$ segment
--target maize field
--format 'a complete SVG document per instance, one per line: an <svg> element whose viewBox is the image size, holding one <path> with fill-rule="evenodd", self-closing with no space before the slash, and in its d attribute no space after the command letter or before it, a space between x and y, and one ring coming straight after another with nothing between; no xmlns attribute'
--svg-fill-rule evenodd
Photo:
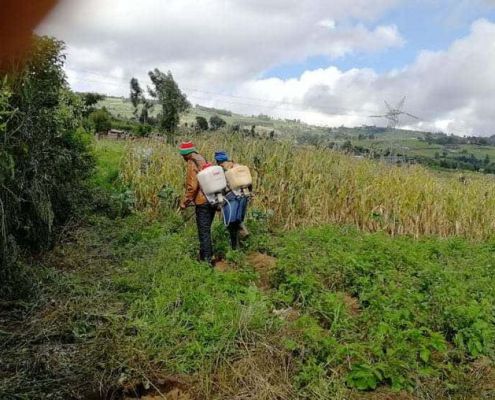
<svg viewBox="0 0 495 400"><path fill-rule="evenodd" d="M438 173L416 165L398 166L365 159L359 159L327 149L296 146L288 141L275 141L245 138L238 135L215 134L200 136L193 138L201 154L211 161L215 150L225 149L234 161L249 166L253 175L255 195L250 208L267 212L273 227L286 229L319 225L325 223L351 225L368 232L383 231L393 235L410 235L417 237L424 235L452 236L457 235L472 239L484 239L491 236L495 223L495 180L490 176ZM185 164L174 146L155 141L147 140L129 144L121 165L121 179L134 191L136 208L156 213L165 194L170 207L176 207L183 190L185 170Z"/></svg>

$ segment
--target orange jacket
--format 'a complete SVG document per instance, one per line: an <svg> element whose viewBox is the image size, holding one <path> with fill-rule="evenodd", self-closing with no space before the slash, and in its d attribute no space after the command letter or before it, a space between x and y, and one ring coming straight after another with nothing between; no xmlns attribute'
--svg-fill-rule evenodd
<svg viewBox="0 0 495 400"><path fill-rule="evenodd" d="M192 153L190 158L187 161L187 167L185 189L185 194L183 202L186 206L190 204L198 205L202 205L208 203L208 202L199 185L197 177L198 172L202 169L206 161L200 154L196 153Z"/></svg>

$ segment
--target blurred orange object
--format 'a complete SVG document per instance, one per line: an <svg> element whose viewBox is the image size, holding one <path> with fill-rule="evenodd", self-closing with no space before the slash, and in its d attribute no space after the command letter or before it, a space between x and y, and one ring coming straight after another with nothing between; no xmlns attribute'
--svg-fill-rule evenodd
<svg viewBox="0 0 495 400"><path fill-rule="evenodd" d="M59 0L0 0L0 67L2 70L8 66L10 61L14 58L21 57L28 48L33 31L36 27L57 3Z"/></svg>

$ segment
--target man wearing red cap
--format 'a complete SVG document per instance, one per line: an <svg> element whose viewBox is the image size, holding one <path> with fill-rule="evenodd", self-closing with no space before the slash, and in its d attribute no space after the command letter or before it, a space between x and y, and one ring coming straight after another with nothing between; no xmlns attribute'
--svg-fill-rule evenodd
<svg viewBox="0 0 495 400"><path fill-rule="evenodd" d="M210 204L200 188L197 176L198 172L201 171L206 162L203 156L198 153L193 143L189 141L181 143L179 147L179 151L183 158L187 162L186 185L185 194L183 199L180 204L180 208L184 209L190 205L195 205L196 218L200 248L200 260L205 261L212 264L213 250L211 235L211 227L216 212L216 208Z"/></svg>

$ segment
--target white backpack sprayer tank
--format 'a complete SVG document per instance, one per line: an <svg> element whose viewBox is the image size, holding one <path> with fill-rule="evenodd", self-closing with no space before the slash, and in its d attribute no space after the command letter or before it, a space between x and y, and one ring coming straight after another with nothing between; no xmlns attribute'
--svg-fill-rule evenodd
<svg viewBox="0 0 495 400"><path fill-rule="evenodd" d="M222 204L224 200L222 192L226 189L227 185L225 174L222 167L218 166L208 166L197 174L197 178L200 186L203 192L211 204Z"/></svg>
<svg viewBox="0 0 495 400"><path fill-rule="evenodd" d="M252 177L250 171L248 167L243 165L238 165L225 172L225 176L229 187L236 195L244 195L249 196L249 191L248 187L252 184Z"/></svg>

